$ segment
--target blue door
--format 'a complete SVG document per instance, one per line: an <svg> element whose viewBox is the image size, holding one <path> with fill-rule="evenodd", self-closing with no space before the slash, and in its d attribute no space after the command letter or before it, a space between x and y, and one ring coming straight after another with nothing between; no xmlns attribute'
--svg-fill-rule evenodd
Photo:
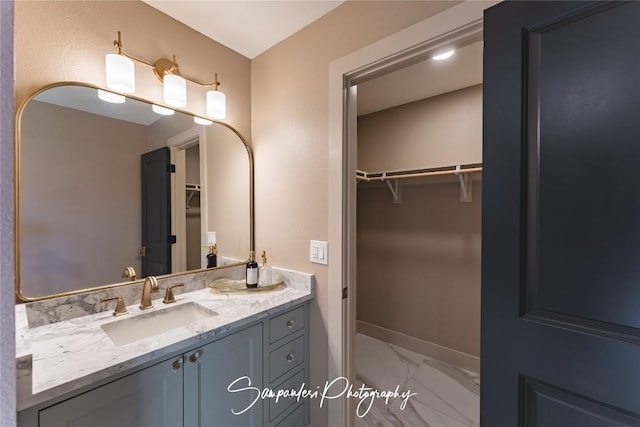
<svg viewBox="0 0 640 427"><path fill-rule="evenodd" d="M172 166L170 162L170 151L167 146L141 155L142 201L142 277L161 275L171 273L171 244L175 242L171 232L171 176Z"/></svg>

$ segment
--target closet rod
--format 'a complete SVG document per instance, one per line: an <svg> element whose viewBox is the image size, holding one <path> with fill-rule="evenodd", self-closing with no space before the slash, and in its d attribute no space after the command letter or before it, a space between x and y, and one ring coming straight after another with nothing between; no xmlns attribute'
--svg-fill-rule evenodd
<svg viewBox="0 0 640 427"><path fill-rule="evenodd" d="M385 172L369 173L358 170L357 173L357 178L368 182L375 181L385 181L391 179L413 178L430 176L447 175L456 175L460 173L465 173L482 172L482 166L475 166L477 167L460 168L458 171L455 166L453 169L427 171L421 172L393 172L389 173Z"/></svg>

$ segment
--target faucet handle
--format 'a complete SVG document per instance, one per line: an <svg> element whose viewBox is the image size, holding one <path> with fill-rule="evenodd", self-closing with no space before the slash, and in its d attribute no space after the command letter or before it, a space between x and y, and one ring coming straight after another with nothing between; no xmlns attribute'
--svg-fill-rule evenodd
<svg viewBox="0 0 640 427"><path fill-rule="evenodd" d="M163 303L168 304L176 302L173 292L173 288L179 287L183 287L185 283L180 283L173 286L167 288L166 291L164 299L163 298Z"/></svg>
<svg viewBox="0 0 640 427"><path fill-rule="evenodd" d="M110 298L103 298L100 300L102 303L111 301L115 300L117 301L115 309L113 313L113 316L119 316L124 315L128 313L122 297L114 297Z"/></svg>

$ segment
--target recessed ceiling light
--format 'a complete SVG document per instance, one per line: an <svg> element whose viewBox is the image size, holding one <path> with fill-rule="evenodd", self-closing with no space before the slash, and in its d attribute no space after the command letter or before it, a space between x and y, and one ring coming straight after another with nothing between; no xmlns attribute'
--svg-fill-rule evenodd
<svg viewBox="0 0 640 427"><path fill-rule="evenodd" d="M454 54L454 50L452 49L442 53L432 56L432 59L440 61L440 60L444 60L449 58Z"/></svg>

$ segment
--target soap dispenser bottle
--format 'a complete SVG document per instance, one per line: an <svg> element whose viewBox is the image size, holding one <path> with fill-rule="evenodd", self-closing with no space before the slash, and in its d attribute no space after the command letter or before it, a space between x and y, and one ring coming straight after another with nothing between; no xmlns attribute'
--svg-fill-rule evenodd
<svg viewBox="0 0 640 427"><path fill-rule="evenodd" d="M207 235L208 239L208 244L209 252L206 257L207 264L207 268L217 267L217 255L216 232L208 232Z"/></svg>
<svg viewBox="0 0 640 427"><path fill-rule="evenodd" d="M246 288L257 288L258 284L258 264L255 260L255 252L250 250L250 258L246 266Z"/></svg>
<svg viewBox="0 0 640 427"><path fill-rule="evenodd" d="M262 260L262 266L259 271L259 281L260 285L264 285L267 286L272 284L272 271L271 266L267 264L266 251L263 250L261 258Z"/></svg>
<svg viewBox="0 0 640 427"><path fill-rule="evenodd" d="M217 245L215 244L211 244L213 245L209 245L209 252L206 257L207 261L207 268L217 267Z"/></svg>

